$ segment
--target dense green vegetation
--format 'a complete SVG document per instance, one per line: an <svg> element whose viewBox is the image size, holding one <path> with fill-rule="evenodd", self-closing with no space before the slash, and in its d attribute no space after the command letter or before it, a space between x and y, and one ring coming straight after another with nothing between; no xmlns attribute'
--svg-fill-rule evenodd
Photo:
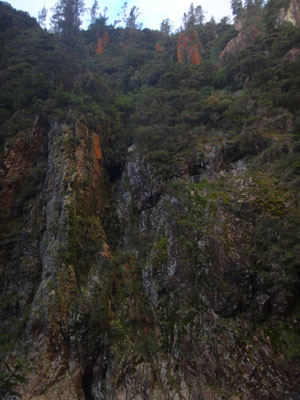
<svg viewBox="0 0 300 400"><path fill-rule="evenodd" d="M101 344L110 342L117 346L115 356L123 349L133 349L147 361L161 347L166 354L170 351L176 323L180 319L178 334L184 336L186 326L204 305L197 292L197 284L207 290L222 292L220 303L215 306L221 317L220 327L228 317L241 317L231 323L243 339L242 318L251 320L253 334L257 322L262 324L261 331L274 343L275 353L284 355L286 364L299 358L297 343L299 332L294 319L299 316L300 170L300 27L287 22L277 23L279 11L290 3L285 0L270 0L264 5L259 1L231 1L234 14L240 19L247 42L236 47L223 58L219 56L228 43L239 34L227 18L205 22L201 6L192 6L184 16L182 29L171 34L169 20L163 20L161 31L143 30L137 20L140 11L135 7L128 13L125 7L121 16L125 28L107 24L106 13L97 15L97 1L93 5L90 28L80 31L83 3L74 0L76 15L70 15L69 1L59 0L52 18L52 29L47 31L25 13L17 12L6 3L0 1L0 158L22 132L30 143L30 130L37 115L47 124L56 122L70 123L82 116L92 132L99 132L109 190L98 187L99 191L112 194L122 175L130 146L143 157L161 186L161 192L178 202L178 206L163 205L177 239L178 260L195 280L195 289L183 293L175 279L168 281L159 295L160 309L154 313L143 291L143 269L151 259L154 279L164 277L170 244L163 228L158 235L142 235L138 222L140 210L130 210L130 226L122 227L110 199L103 200L102 215L98 215L97 192L89 194L90 180L79 186L76 199L68 208L68 243L58 251L58 262L74 266L78 285L69 313L79 319L72 328L78 333L84 325L87 345L93 352ZM12 252L24 226L25 216L45 181L47 149L38 152L38 160L22 179L9 214L1 210L0 250L5 257ZM19 344L26 325L30 308L20 319L12 305L20 301L8 298L0 305L0 316L3 320L9 315L3 329L0 325L0 357ZM219 275L219 255L242 276L246 269L255 290L270 294L273 305L259 314L257 303L241 295L239 306L232 305L238 292L234 277ZM105 234L111 250L112 256L103 261L102 282L96 284L90 301L83 301L90 269L101 252ZM178 41L183 34L196 36L201 58L200 65L178 61ZM10 391L16 383L22 383L21 367L16 363L15 370L0 371L0 391ZM61 150L73 154L80 139L70 134L60 138L56 144ZM203 253L199 254L199 240L205 241ZM126 248L122 247L120 236L126 237ZM173 291L175 299L171 305L169 293ZM207 264L213 271L208 279ZM161 336L154 331L159 326ZM91 152L93 143L87 143Z"/></svg>

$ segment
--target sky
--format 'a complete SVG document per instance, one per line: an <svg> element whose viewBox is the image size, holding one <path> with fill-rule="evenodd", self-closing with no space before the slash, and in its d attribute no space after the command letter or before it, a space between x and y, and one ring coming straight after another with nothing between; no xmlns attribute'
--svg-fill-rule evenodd
<svg viewBox="0 0 300 400"><path fill-rule="evenodd" d="M168 18L171 20L174 30L180 27L182 23L182 17L184 13L188 11L190 5L193 0L128 0L128 11L134 5L138 7L141 14L137 21L143 23L143 28L159 29L162 20ZM194 6L201 5L205 13L206 21L210 20L211 16L213 15L217 21L226 15L231 17L230 0L202 0L198 2L194 0ZM56 0L7 0L13 7L19 10L27 11L30 15L37 18L38 12L45 6L48 10L55 5ZM109 23L113 23L121 9L122 5L124 4L124 0L98 0L100 7L100 11L103 11L106 6L108 10ZM93 0L85 0L85 5L87 8L91 7Z"/></svg>

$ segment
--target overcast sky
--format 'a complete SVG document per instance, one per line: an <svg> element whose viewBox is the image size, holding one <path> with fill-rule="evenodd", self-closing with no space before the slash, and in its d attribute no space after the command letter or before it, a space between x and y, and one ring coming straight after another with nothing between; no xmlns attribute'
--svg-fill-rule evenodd
<svg viewBox="0 0 300 400"><path fill-rule="evenodd" d="M155 29L159 29L160 23L163 19L168 18L172 21L175 30L181 25L181 20L184 12L188 11L190 5L192 1L190 0L128 0L128 10L134 5L138 6L141 14L137 22L142 22L144 27ZM203 0L200 2L194 0L194 5L196 6L200 4L205 12L206 20L209 20L213 15L217 21L226 16L231 16L230 0ZM47 8L51 8L56 2L56 0L7 0L14 8L28 12L31 16L36 17L44 5ZM109 22L113 23L117 16L125 0L116 0L112 1L106 0L97 0L103 12L104 7L108 7ZM85 5L87 8L92 6L93 0L85 0Z"/></svg>

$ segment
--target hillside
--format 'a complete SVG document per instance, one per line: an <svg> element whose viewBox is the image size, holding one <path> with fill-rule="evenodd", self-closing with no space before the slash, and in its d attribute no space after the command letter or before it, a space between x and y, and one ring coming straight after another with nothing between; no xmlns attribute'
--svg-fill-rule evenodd
<svg viewBox="0 0 300 400"><path fill-rule="evenodd" d="M108 25L105 15L94 18L87 31L63 25L51 32L44 29L26 13L14 10L8 3L0 2L0 379L0 398L7 400L274 400L300 400L299 266L300 242L300 0L269 0L265 5L258 1L237 2L234 25L226 18L204 22L198 8L186 15L183 28L176 33L143 29L130 19L125 28Z"/></svg>

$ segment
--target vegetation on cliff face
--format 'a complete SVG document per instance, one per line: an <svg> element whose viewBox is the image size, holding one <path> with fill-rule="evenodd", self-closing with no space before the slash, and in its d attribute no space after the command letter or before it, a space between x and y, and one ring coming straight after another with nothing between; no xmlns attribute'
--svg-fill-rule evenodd
<svg viewBox="0 0 300 400"><path fill-rule="evenodd" d="M134 6L128 14L125 3L121 17L126 28L108 25L105 13L97 15L97 1L93 7L91 23L86 31L79 29L83 2L63 0L57 4L50 33L25 13L15 11L9 4L0 1L0 297L0 393L8 399L16 392L25 399L108 400L116 399L287 400L300 398L299 344L300 160L300 53L299 0L281 0L232 2L235 26L228 19L204 21L202 7L192 5L184 16L181 31L170 35L170 22L164 19L161 31L142 30L137 20L140 11Z"/></svg>

